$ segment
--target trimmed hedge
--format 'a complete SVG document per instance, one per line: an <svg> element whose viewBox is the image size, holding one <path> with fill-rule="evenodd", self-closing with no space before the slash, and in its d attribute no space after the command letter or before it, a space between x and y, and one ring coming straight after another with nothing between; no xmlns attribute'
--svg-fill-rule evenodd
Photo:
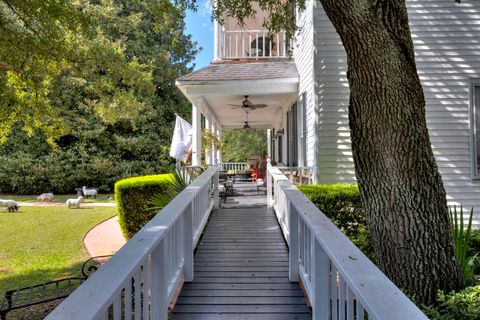
<svg viewBox="0 0 480 320"><path fill-rule="evenodd" d="M318 185L307 185L299 186L299 188L341 231L365 254L373 261L375 261L374 256L370 233L367 226L365 214L362 207L357 185L347 185L343 184L329 185Z"/></svg>
<svg viewBox="0 0 480 320"><path fill-rule="evenodd" d="M152 207L150 200L157 194L166 192L171 194L172 200L175 196L171 189L172 179L172 174L160 174L158 175L151 175L138 177L134 177L121 180L115 183L115 200L117 204L119 221L124 236L129 239L149 221L158 211L147 209Z"/></svg>
<svg viewBox="0 0 480 320"><path fill-rule="evenodd" d="M366 227L366 220L364 212L362 208L358 187L354 185L344 185L340 184L334 185L321 185L309 185L299 186L299 188L318 208L326 214L329 219L349 237L354 236L358 236L361 227Z"/></svg>

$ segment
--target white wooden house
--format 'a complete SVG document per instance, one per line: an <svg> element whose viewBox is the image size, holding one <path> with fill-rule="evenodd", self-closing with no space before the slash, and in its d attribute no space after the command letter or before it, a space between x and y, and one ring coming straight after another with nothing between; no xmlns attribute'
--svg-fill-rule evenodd
<svg viewBox="0 0 480 320"><path fill-rule="evenodd" d="M270 157L277 162L292 166L304 166L312 169L314 183L356 183L348 121L348 104L349 90L346 75L346 54L337 34L318 1L307 0L306 9L297 13L297 22L301 30L293 47L293 56L289 58L286 51L287 41L282 33L269 38L262 26L263 18L261 14L241 28L235 19L225 17L224 25L215 22L215 57L209 66L178 79L177 85L193 104L194 127L200 127L200 113L207 117L206 126L221 135L221 128L243 127L245 123L247 110L250 127L268 129ZM417 67L426 96L427 120L434 152L447 192L450 205L474 206L478 222L480 207L480 139L479 135L480 119L480 82L480 1L464 0L460 5L451 0L407 0L412 35L415 47ZM228 104L241 104L246 94L252 104L268 104L266 108L251 110L233 107ZM199 163L199 135L196 135L194 163ZM222 160L219 156L213 155L206 160L214 164Z"/></svg>
<svg viewBox="0 0 480 320"><path fill-rule="evenodd" d="M266 285L266 294L272 294L274 288L291 291L291 284L300 281L313 309L303 314L301 319L363 319L366 312L368 319L426 319L425 315L312 203L275 167L269 166L267 172L267 208L228 212L219 209L219 166L211 166L179 194L104 265L57 307L46 319L133 319L185 319L292 319L294 311L306 307L304 302L285 305L276 295L262 301L257 292ZM192 103L193 146L192 163L197 166L201 161L201 128L220 136L223 128L242 128L247 120L250 127L268 130L268 149L273 160L286 165L311 167L316 183L355 183L347 117L348 91L345 54L340 41L317 0L307 0L306 10L297 13L298 24L303 28L296 44L288 44L283 32L267 38L267 31L262 29L262 17L248 22L242 30L234 19L226 18L224 26L215 23L215 59L209 66L177 79L177 86ZM480 84L475 77L480 68L480 37L476 35L480 28L480 3L467 0L461 5L455 5L452 0L408 0L420 74L426 92L428 119L433 146L451 202L480 206L480 182L476 180L477 166L475 126L475 97L480 97ZM215 256L213 265L195 264L194 251L206 229L211 213L224 218L220 227L214 223L212 234L226 233L234 244L214 251L207 240L208 256ZM232 253L233 249L252 246L259 252L258 247L272 241L275 247L286 246L280 254L276 248L266 255L281 259L276 262L251 259L247 251ZM205 295L188 297L168 315L168 307L178 293L182 282ZM245 271L245 267L259 266L269 272L284 262L284 274L272 280L266 277L255 283L258 272ZM207 163L221 164L221 153L213 149L206 157ZM246 272L237 288L225 272ZM261 217L275 217L279 225L265 225ZM217 296L225 291L242 289L242 295ZM287 57L286 45L293 45L293 57ZM272 234L277 229L283 233L273 240ZM210 283L212 276L218 276L219 281ZM225 256L232 260L223 266ZM241 238L231 238L238 232ZM258 231L244 232L259 227Z"/></svg>

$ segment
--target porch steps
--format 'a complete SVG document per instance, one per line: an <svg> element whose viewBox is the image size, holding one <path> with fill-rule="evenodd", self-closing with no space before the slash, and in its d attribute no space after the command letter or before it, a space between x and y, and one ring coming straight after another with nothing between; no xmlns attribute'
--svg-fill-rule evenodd
<svg viewBox="0 0 480 320"><path fill-rule="evenodd" d="M193 283L185 283L172 313L172 318L181 320L190 319L233 319L311 319L311 314L306 304L302 291L297 283L291 283L288 279L288 251L274 214L267 207L255 208L222 209L214 211L195 255L195 278Z"/></svg>

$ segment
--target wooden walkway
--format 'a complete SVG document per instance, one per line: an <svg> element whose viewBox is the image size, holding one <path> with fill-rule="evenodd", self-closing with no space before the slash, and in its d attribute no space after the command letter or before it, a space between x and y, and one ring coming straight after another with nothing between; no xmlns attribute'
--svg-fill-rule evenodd
<svg viewBox="0 0 480 320"><path fill-rule="evenodd" d="M172 319L216 320L221 319L273 319L277 320L290 319L311 319L311 313L307 307L302 291L297 283L290 283L288 279L288 251L274 214L267 208L244 208L240 209L221 209L213 212L195 256L195 278L193 283L185 283L172 313Z"/></svg>

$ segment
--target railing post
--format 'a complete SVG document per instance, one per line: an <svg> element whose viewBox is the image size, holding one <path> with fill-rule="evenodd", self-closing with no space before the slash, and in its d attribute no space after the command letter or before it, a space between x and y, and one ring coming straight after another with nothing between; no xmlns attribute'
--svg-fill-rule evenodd
<svg viewBox="0 0 480 320"><path fill-rule="evenodd" d="M312 246L313 254L313 262L312 289L313 293L312 306L312 320L329 319L330 311L330 297L329 293L330 289L329 283L330 263L328 257L321 247L317 240L313 237L314 241Z"/></svg>
<svg viewBox="0 0 480 320"><path fill-rule="evenodd" d="M194 278L194 256L193 252L194 222L193 223L194 217L194 207L192 203L190 203L185 210L183 214L183 224L184 228L183 232L184 234L183 245L184 263L183 267L184 281L187 282L192 282Z"/></svg>
<svg viewBox="0 0 480 320"><path fill-rule="evenodd" d="M214 209L218 209L219 207L219 190L218 192L219 184L219 172L218 167L217 165L217 170L215 175L214 176L213 181L214 179Z"/></svg>
<svg viewBox="0 0 480 320"><path fill-rule="evenodd" d="M273 182L272 175L270 171L272 167L271 164L271 160L269 159L267 159L267 182L266 180L267 186L267 205L268 207L272 207L273 205Z"/></svg>
<svg viewBox="0 0 480 320"><path fill-rule="evenodd" d="M288 201L289 219L289 280L292 282L297 282L299 275L299 235L298 218L298 214L296 210L291 201L286 200Z"/></svg>
<svg viewBox="0 0 480 320"><path fill-rule="evenodd" d="M151 299L154 303L151 303L151 320L168 320L168 309L167 292L168 288L167 269L167 255L166 240L164 237L156 248L152 251L151 258ZM139 286L141 283L135 283L135 286ZM137 300L134 301L137 305Z"/></svg>

